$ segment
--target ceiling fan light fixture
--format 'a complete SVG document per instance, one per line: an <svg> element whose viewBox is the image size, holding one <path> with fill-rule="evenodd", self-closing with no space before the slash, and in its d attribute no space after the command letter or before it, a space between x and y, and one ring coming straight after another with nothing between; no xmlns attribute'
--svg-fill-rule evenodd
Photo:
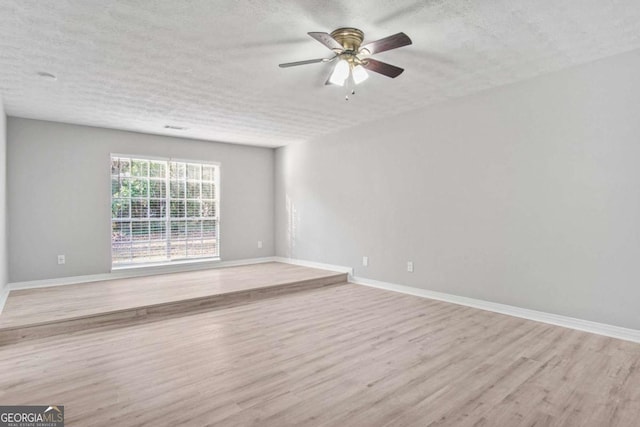
<svg viewBox="0 0 640 427"><path fill-rule="evenodd" d="M364 81L369 77L367 72L363 66L361 65L357 65L353 68L352 72L352 76L355 84L358 84Z"/></svg>
<svg viewBox="0 0 640 427"><path fill-rule="evenodd" d="M341 59L337 63L331 76L329 80L332 84L343 86L346 80L349 76L350 71L350 67L348 61Z"/></svg>
<svg viewBox="0 0 640 427"><path fill-rule="evenodd" d="M337 28L332 33L320 32L309 32L308 35L333 52L332 58L320 58L279 64L279 67L284 68L317 63L326 63L338 60L324 85L348 86L350 88L367 80L369 72L374 72L390 78L396 78L405 70L401 68L369 57L372 55L412 44L411 40L405 33L401 32L362 45L364 34L360 29L349 27Z"/></svg>

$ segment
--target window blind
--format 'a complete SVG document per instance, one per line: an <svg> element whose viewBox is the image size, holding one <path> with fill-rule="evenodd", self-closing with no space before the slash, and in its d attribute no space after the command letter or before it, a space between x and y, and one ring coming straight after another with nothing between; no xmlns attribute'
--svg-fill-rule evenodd
<svg viewBox="0 0 640 427"><path fill-rule="evenodd" d="M120 265L138 263L150 263L186 259L218 257L219 253L219 167L214 164L111 155L112 265Z"/></svg>

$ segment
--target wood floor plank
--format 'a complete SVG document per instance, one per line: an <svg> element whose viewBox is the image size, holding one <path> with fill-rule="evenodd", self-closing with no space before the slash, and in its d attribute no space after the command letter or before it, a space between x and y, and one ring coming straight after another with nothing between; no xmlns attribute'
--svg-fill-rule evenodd
<svg viewBox="0 0 640 427"><path fill-rule="evenodd" d="M214 310L88 333L49 337L0 347L0 401L4 404L41 404L51 402L64 404L68 426L201 425L246 426L503 426L635 426L640 418L640 345L476 309L345 283Z"/></svg>
<svg viewBox="0 0 640 427"><path fill-rule="evenodd" d="M11 291L0 317L0 327L5 328L50 322L54 320L65 319L160 305L183 300L190 300L208 297L214 295L223 295L248 290L258 290L284 284L295 283L338 275L334 272L282 263L268 263L149 276L51 287Z"/></svg>
<svg viewBox="0 0 640 427"><path fill-rule="evenodd" d="M347 278L346 273L339 273L279 263L264 264L172 274L165 276L154 276L76 285L60 286L11 292L7 309L0 316L0 346L25 340L89 330L103 329L144 322L246 303L257 299L272 298L284 293L290 293L344 282Z"/></svg>

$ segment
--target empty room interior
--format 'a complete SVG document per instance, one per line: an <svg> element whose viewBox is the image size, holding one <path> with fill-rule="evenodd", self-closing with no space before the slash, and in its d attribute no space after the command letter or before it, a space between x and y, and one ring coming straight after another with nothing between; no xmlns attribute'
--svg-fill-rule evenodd
<svg viewBox="0 0 640 427"><path fill-rule="evenodd" d="M256 1L2 0L0 10L0 426L639 426L640 406L640 4L635 0L482 1L454 0Z"/></svg>

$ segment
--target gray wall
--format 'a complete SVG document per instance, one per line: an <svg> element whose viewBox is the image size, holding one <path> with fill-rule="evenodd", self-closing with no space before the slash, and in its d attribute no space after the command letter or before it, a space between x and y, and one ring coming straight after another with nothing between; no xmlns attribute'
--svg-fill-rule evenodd
<svg viewBox="0 0 640 427"><path fill-rule="evenodd" d="M8 121L8 147L9 259L10 282L103 273L110 272L110 153L144 155L221 162L221 258L225 260L272 256L274 252L273 226L274 198L273 180L274 152L269 149L159 136L10 117ZM66 254L66 265L57 265L57 254ZM257 249L257 240L263 240L263 249Z"/></svg>
<svg viewBox="0 0 640 427"><path fill-rule="evenodd" d="M8 281L7 221L7 162L6 153L7 149L6 136L6 118L2 98L0 95L0 294L1 296Z"/></svg>
<svg viewBox="0 0 640 427"><path fill-rule="evenodd" d="M640 51L633 52L439 105L309 142L276 150L276 255L354 267L359 276L632 328L640 329L640 78ZM370 267L361 267L362 255L370 256ZM415 263L415 273L405 271L408 259Z"/></svg>

